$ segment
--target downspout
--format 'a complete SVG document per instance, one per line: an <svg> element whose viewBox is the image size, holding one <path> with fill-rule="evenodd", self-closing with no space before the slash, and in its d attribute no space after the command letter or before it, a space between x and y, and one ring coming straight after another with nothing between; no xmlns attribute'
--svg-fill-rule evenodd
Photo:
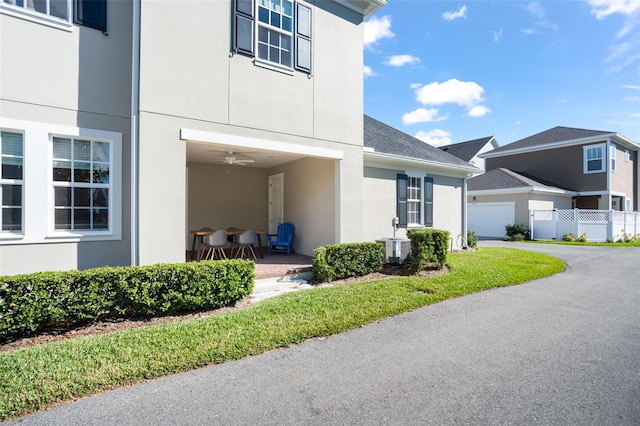
<svg viewBox="0 0 640 426"><path fill-rule="evenodd" d="M463 179L462 196L462 234L461 239L462 245L462 249L468 249L467 232L467 182L470 177L466 177Z"/></svg>
<svg viewBox="0 0 640 426"><path fill-rule="evenodd" d="M606 145L606 155L607 161L606 168L607 172L606 174L607 178L606 187L608 202L608 206L607 210L612 210L611 182L611 176L612 172L611 167L612 162L611 153L611 138L608 138Z"/></svg>
<svg viewBox="0 0 640 426"><path fill-rule="evenodd" d="M138 206L138 164L139 142L139 89L140 67L140 28L141 0L133 0L132 45L131 104L130 154L131 167L130 168L131 197L130 201L131 217L130 241L131 245L130 249L131 257L130 261L131 265L138 265L139 263Z"/></svg>

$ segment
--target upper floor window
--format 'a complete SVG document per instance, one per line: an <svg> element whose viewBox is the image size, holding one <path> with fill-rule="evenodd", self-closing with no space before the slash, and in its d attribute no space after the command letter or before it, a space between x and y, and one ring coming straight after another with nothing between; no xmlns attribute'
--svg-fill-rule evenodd
<svg viewBox="0 0 640 426"><path fill-rule="evenodd" d="M61 137L53 137L53 158L52 171L54 207L54 230L83 230L104 231L109 230L109 210L110 206L109 197L110 190L111 148L110 142Z"/></svg>
<svg viewBox="0 0 640 426"><path fill-rule="evenodd" d="M0 182L1 216L1 231L10 232L22 232L23 204L23 170L24 158L23 135L18 133L3 131L0 134L0 161L1 165Z"/></svg>
<svg viewBox="0 0 640 426"><path fill-rule="evenodd" d="M19 17L44 23L49 23L54 25L56 21L63 24L68 23L69 27L72 21L77 24L97 29L106 32L106 6L107 0L1 0L0 6L0 10Z"/></svg>
<svg viewBox="0 0 640 426"><path fill-rule="evenodd" d="M616 146L614 145L610 145L609 152L610 150L610 169L611 171L615 171L616 169Z"/></svg>
<svg viewBox="0 0 640 426"><path fill-rule="evenodd" d="M256 64L269 66L286 71L293 71L294 68L309 73L311 72L311 8L302 3L291 0L235 0L233 46L235 52L255 57Z"/></svg>
<svg viewBox="0 0 640 426"><path fill-rule="evenodd" d="M587 146L583 147L584 161L583 165L584 173L589 173L604 172L606 163L604 156L605 148L605 144L600 144L596 145Z"/></svg>
<svg viewBox="0 0 640 426"><path fill-rule="evenodd" d="M397 213L399 221L398 224L402 226L433 226L433 178L420 176L409 176L405 174L397 174Z"/></svg>

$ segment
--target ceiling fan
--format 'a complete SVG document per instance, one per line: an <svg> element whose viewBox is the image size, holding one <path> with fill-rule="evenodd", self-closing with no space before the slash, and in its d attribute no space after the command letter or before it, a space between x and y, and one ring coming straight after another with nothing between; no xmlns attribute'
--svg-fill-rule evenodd
<svg viewBox="0 0 640 426"><path fill-rule="evenodd" d="M229 156L226 156L223 162L230 165L237 165L246 166L248 162L249 163L254 163L255 161L256 160L244 159L239 159L234 156L234 152L233 151L229 151Z"/></svg>

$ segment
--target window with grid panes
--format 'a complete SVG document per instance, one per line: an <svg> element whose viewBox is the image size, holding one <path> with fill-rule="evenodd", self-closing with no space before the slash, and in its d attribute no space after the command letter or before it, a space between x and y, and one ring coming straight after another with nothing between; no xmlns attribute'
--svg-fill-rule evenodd
<svg viewBox="0 0 640 426"><path fill-rule="evenodd" d="M23 227L22 225L23 211L23 181L24 149L23 134L3 130L0 134L0 161L1 165L0 176L1 223L1 232L21 232Z"/></svg>
<svg viewBox="0 0 640 426"><path fill-rule="evenodd" d="M74 23L103 31L107 31L107 23L106 8L107 0L0 0L1 9L12 15L12 10L27 16L43 16L47 19L52 18L51 21Z"/></svg>
<svg viewBox="0 0 640 426"><path fill-rule="evenodd" d="M111 161L111 143L77 138L53 137L53 155L52 174L54 197L54 230L79 230L108 231L110 222L109 213L109 198L111 181L110 177Z"/></svg>

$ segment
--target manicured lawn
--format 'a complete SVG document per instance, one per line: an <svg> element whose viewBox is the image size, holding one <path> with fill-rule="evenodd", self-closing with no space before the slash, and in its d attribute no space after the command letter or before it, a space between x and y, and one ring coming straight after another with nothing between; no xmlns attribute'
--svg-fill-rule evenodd
<svg viewBox="0 0 640 426"><path fill-rule="evenodd" d="M640 241L620 242L606 243L608 242L586 242L586 243L574 241L550 240L535 240L531 241L521 241L531 243L550 244L569 245L591 246L595 246L618 247L640 247Z"/></svg>
<svg viewBox="0 0 640 426"><path fill-rule="evenodd" d="M42 409L59 402L165 375L232 360L303 342L308 339L343 332L384 318L448 299L496 287L514 285L564 271L565 263L546 255L505 248L482 248L477 251L451 254L447 263L451 269L450 274L434 277L398 277L289 293L220 315L161 325L126 330L109 334L85 337L0 353L0 421Z"/></svg>

